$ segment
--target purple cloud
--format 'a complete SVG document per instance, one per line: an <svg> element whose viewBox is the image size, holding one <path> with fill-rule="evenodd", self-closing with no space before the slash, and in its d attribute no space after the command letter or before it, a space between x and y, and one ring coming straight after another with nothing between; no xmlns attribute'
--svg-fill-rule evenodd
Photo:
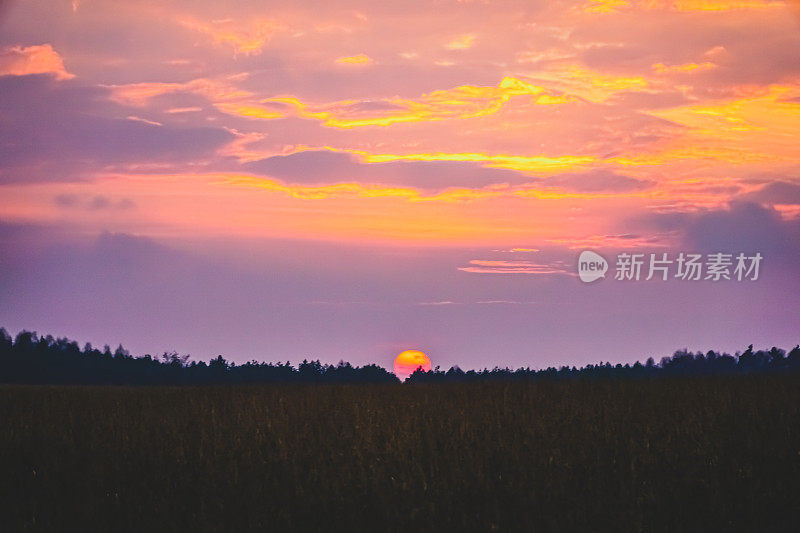
<svg viewBox="0 0 800 533"><path fill-rule="evenodd" d="M126 119L130 112L107 100L108 92L105 88L80 86L72 82L58 82L46 75L0 76L0 143L3 151L3 164L0 168L0 181L60 181L80 179L104 166L121 166L138 163L184 164L195 159L203 158L233 138L231 133L219 127L205 127L187 128L155 125Z"/></svg>
<svg viewBox="0 0 800 533"><path fill-rule="evenodd" d="M303 151L285 156L276 156L244 164L243 168L250 172L279 179L288 183L307 184L325 184L358 181L369 183L406 186L427 190L439 190L451 187L462 187L477 188L500 183L522 183L529 179L525 174L513 170L485 168L476 163L468 162L438 161L371 163L362 163L350 154L328 151Z"/></svg>

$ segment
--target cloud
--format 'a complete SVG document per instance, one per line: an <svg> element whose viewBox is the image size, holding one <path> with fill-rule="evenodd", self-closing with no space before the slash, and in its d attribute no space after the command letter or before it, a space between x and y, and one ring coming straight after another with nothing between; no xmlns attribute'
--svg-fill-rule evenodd
<svg viewBox="0 0 800 533"><path fill-rule="evenodd" d="M652 89L659 91L681 87L689 96L701 99L718 97L724 92L730 93L743 85L763 86L773 83L792 83L800 71L800 35L786 4L779 2L758 2L773 9L741 10L729 9L727 13L716 13L697 10L675 12L664 3L658 11L643 12L627 17L602 17L576 26L571 36L571 42L607 42L609 34L614 36L614 43L580 48L576 51L580 61L592 69L623 74L639 73L649 78ZM660 64L666 71L662 75L653 71L653 65ZM713 24L710 20L724 16L726 24ZM720 3L720 7L733 7L735 2ZM673 39L676 34L682 35L682 39Z"/></svg>
<svg viewBox="0 0 800 533"><path fill-rule="evenodd" d="M512 170L486 168L477 163L457 161L398 161L379 163L364 163L353 154L324 150L307 150L283 156L275 156L241 165L246 171L276 178L288 183L301 184L363 183L405 186L426 190L440 190L452 187L480 188L485 186L507 183L522 183L527 176Z"/></svg>
<svg viewBox="0 0 800 533"><path fill-rule="evenodd" d="M655 73L660 75L673 74L682 74L689 73L717 68L716 64L709 62L704 62L699 64L695 63L691 63L676 65L666 65L663 63L657 63L652 65L652 68Z"/></svg>
<svg viewBox="0 0 800 533"><path fill-rule="evenodd" d="M135 202L129 198L111 199L103 195L96 195L89 197L85 197L74 194L59 194L54 197L53 201L56 206L62 208L78 208L88 210L108 210L131 209L136 207Z"/></svg>
<svg viewBox="0 0 800 533"><path fill-rule="evenodd" d="M127 117L125 117L129 120L131 120L136 121L155 126L163 126L163 123L162 123L155 121L132 115L131 115Z"/></svg>
<svg viewBox="0 0 800 533"><path fill-rule="evenodd" d="M625 91L619 92L611 96L606 102L610 104L618 106L619 109L629 109L643 110L676 107L681 105L688 104L686 93L678 90L664 90L659 92L637 91Z"/></svg>
<svg viewBox="0 0 800 533"><path fill-rule="evenodd" d="M550 87L597 102L603 101L615 94L622 91L643 90L649 87L650 83L646 77L641 75L622 75L589 68L575 62L566 61L554 63L533 76L533 82L543 83ZM619 47L611 47L615 50L619 50ZM590 48L587 53L594 49Z"/></svg>
<svg viewBox="0 0 800 533"><path fill-rule="evenodd" d="M138 107L143 107L149 104L152 99L173 93L195 94L203 97L213 103L223 103L240 101L252 97L252 93L238 89L228 80L221 80L202 78L198 78L184 83L172 82L142 82L107 86L110 91L110 99L120 104Z"/></svg>
<svg viewBox="0 0 800 533"><path fill-rule="evenodd" d="M739 252L760 252L771 261L785 261L789 264L794 264L800 256L800 218L784 219L775 209L748 202L732 202L727 208L712 210L702 210L692 213L651 214L642 218L645 223L660 230L670 231L680 236L682 245L689 251L738 253Z"/></svg>
<svg viewBox="0 0 800 533"><path fill-rule="evenodd" d="M496 154L480 152L443 152L399 153L370 153L365 151L351 150L342 150L357 155L365 162L373 163L399 162L403 161L414 162L469 162L480 163L488 167L534 173L551 174L563 170L582 167L598 161L598 157L586 156L567 155L559 156Z"/></svg>
<svg viewBox="0 0 800 533"><path fill-rule="evenodd" d="M627 192L642 190L653 187L655 183L654 181L634 178L603 169L596 169L585 172L557 174L538 181L539 184L558 187L566 190L584 193Z"/></svg>
<svg viewBox="0 0 800 533"><path fill-rule="evenodd" d="M470 34L463 34L448 42L445 46L446 49L451 50L463 50L471 48L474 43L476 35Z"/></svg>
<svg viewBox="0 0 800 533"><path fill-rule="evenodd" d="M4 149L3 163L0 167L0 181L5 182L81 180L103 169L122 168L137 164L184 165L194 160L207 158L209 154L233 139L234 135L220 127L185 127L166 125L160 126L144 121L127 119L128 113L117 104L108 100L109 89L61 84L42 74L24 76L0 77L0 116L0 144Z"/></svg>
<svg viewBox="0 0 800 533"><path fill-rule="evenodd" d="M623 8L628 7L630 4L625 0L591 0L583 6L584 12L592 14L609 13L614 13L619 11Z"/></svg>
<svg viewBox="0 0 800 533"><path fill-rule="evenodd" d="M775 181L767 184L758 190L738 196L738 200L756 202L771 205L800 205L800 184L796 183L781 181Z"/></svg>
<svg viewBox="0 0 800 533"><path fill-rule="evenodd" d="M484 117L498 112L514 97L527 97L532 104L546 106L575 102L574 98L513 77L505 77L495 86L472 86L468 85L426 93L415 99L389 98L379 101L358 102L351 99L320 104L308 103L295 96L276 96L255 101L239 98L223 107L217 106L224 112L236 115L258 117L256 110L264 109L264 105L282 104L292 115L302 118L317 120L327 127L346 129L370 126L387 126L396 124ZM179 85L171 84L161 90L179 90ZM264 118L274 118L274 112L268 112ZM153 87L154 92L160 88Z"/></svg>
<svg viewBox="0 0 800 533"><path fill-rule="evenodd" d="M782 0L661 0L663 1L649 2L643 4L648 9L668 9L683 12L708 12L731 11L754 10L780 8L786 5Z"/></svg>
<svg viewBox="0 0 800 533"><path fill-rule="evenodd" d="M370 57L363 53L357 55L340 57L336 59L336 64L347 65L370 65L373 61Z"/></svg>
<svg viewBox="0 0 800 533"><path fill-rule="evenodd" d="M539 303L540 302L534 301L528 301L506 300L480 300L475 302L476 304L481 305L527 305Z"/></svg>
<svg viewBox="0 0 800 533"><path fill-rule="evenodd" d="M223 19L213 20L208 23L189 18L179 21L182 26L209 36L215 44L231 46L236 54L252 55L260 53L264 46L281 26L273 20L250 20L242 24L232 19Z"/></svg>
<svg viewBox="0 0 800 533"><path fill-rule="evenodd" d="M548 243L565 246L570 249L596 249L600 248L615 249L650 248L662 248L670 245L675 241L667 231L660 234L641 235L629 233L617 234L609 234L591 235L583 237L569 238L557 238L547 239Z"/></svg>
<svg viewBox="0 0 800 533"><path fill-rule="evenodd" d="M570 274L570 269L562 262L544 263L536 263L528 261L486 260L476 260L474 259L469 261L470 266L458 267L458 270L471 273L486 274L531 274L536 275L559 274Z"/></svg>
<svg viewBox="0 0 800 533"><path fill-rule="evenodd" d="M578 167L591 163L589 159L530 157L492 156L477 154L425 154L403 155L357 153L331 150L303 150L286 155L280 155L244 163L241 168L251 173L277 179L288 184L319 185L353 183L409 187L425 191L439 191L449 188L483 189L496 186L495 192L500 192L500 185L507 194L544 197L568 193L583 195L602 194L625 194L648 189L657 185L653 180L635 178L600 168L582 172L556 173L560 168ZM530 173L553 174L548 177L531 178Z"/></svg>
<svg viewBox="0 0 800 533"><path fill-rule="evenodd" d="M25 47L19 46L7 47L0 50L0 76L26 76L32 74L51 74L55 79L62 80L71 79L76 76L66 71L61 57L50 44L44 44Z"/></svg>
<svg viewBox="0 0 800 533"><path fill-rule="evenodd" d="M164 111L169 114L187 113L203 111L201 107L177 107L175 108L170 108Z"/></svg>

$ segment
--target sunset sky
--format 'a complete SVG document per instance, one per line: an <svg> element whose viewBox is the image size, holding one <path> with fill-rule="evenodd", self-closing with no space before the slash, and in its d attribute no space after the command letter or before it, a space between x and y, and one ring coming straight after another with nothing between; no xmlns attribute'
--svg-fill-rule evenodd
<svg viewBox="0 0 800 533"><path fill-rule="evenodd" d="M99 344L122 344L137 354L175 350L206 360L219 353L236 362L317 359L391 366L399 351L419 348L441 367L542 366L658 358L680 348L730 350L777 345L785 348L800 343L800 12L797 2L760 0L588 1L265 2L45 0L0 2L0 324L13 333L24 328ZM601 281L584 285L575 276L577 255L588 248L612 260L618 253L760 252L764 257L758 281Z"/></svg>

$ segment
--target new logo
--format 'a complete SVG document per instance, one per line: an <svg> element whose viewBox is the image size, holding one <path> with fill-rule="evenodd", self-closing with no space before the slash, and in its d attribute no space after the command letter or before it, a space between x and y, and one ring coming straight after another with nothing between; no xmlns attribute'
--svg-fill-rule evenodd
<svg viewBox="0 0 800 533"><path fill-rule="evenodd" d="M589 283L605 277L605 274L608 269L608 264L605 258L594 252L586 250L580 254L578 262L578 274L582 282Z"/></svg>

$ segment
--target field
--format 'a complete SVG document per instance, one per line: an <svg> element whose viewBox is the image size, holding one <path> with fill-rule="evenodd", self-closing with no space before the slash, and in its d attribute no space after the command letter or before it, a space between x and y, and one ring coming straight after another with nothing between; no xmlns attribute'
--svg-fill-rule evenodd
<svg viewBox="0 0 800 533"><path fill-rule="evenodd" d="M317 385L170 387L90 387L0 386L0 483L3 530L266 530L514 530L561 531L572 530L659 531L704 530L797 531L800 508L800 379L795 376L745 376L741 377L422 385Z"/></svg>

